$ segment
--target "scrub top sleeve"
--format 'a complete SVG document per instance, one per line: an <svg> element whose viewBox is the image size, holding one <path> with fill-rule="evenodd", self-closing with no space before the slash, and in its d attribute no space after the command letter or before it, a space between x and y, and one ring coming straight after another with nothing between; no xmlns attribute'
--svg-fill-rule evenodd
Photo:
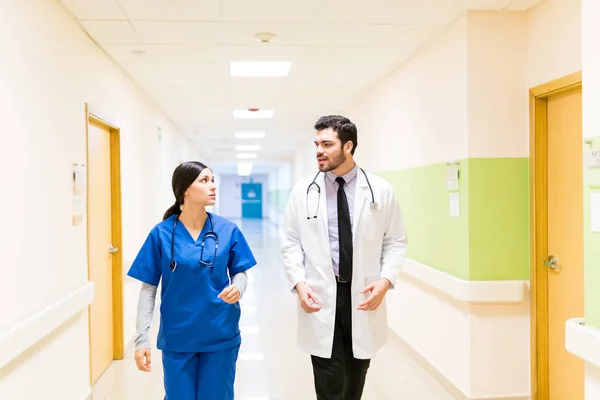
<svg viewBox="0 0 600 400"><path fill-rule="evenodd" d="M256 265L256 261L250 248L245 238L237 226L232 232L230 254L229 252L228 268L231 276L247 270Z"/></svg>
<svg viewBox="0 0 600 400"><path fill-rule="evenodd" d="M160 240L158 236L158 231L155 227L150 233L139 251L128 272L128 275L140 281L153 286L158 286L161 275L161 255Z"/></svg>

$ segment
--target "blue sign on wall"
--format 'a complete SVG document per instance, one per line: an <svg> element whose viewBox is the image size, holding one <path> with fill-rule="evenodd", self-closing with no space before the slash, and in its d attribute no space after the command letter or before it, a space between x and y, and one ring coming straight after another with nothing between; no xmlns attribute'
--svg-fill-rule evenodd
<svg viewBox="0 0 600 400"><path fill-rule="evenodd" d="M242 218L254 218L261 219L263 218L262 211L263 206L262 201L262 183L242 183L241 187L242 195L241 194L242 202Z"/></svg>

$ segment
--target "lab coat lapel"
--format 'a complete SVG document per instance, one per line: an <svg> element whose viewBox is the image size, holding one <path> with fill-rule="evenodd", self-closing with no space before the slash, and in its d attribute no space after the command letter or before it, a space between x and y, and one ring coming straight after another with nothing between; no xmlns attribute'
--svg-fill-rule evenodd
<svg viewBox="0 0 600 400"><path fill-rule="evenodd" d="M357 182L356 186L354 203L353 220L353 225L352 229L353 233L353 242L354 244L357 236L357 228L359 224L360 219L364 210L364 205L368 197L367 194L369 191L367 182L364 175L359 167L357 170Z"/></svg>

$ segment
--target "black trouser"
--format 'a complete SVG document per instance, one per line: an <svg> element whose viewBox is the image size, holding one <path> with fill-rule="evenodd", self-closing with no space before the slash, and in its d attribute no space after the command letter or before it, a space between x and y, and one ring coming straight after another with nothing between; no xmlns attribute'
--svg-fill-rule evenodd
<svg viewBox="0 0 600 400"><path fill-rule="evenodd" d="M333 349L331 358L323 358L312 356L313 370L317 400L360 400L363 392L367 372L371 360L362 360L354 358L352 347L351 318L352 314L351 301L351 284L337 282L337 294Z"/></svg>

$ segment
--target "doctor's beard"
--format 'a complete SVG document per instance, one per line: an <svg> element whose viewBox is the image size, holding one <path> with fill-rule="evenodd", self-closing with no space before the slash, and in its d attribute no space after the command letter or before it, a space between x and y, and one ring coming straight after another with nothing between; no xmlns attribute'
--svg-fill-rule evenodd
<svg viewBox="0 0 600 400"><path fill-rule="evenodd" d="M322 166L324 167L319 166L320 171L323 172L328 172L334 170L344 163L346 161L346 157L343 151L340 151L338 155L334 157L328 156L328 159L330 162L328 166Z"/></svg>

